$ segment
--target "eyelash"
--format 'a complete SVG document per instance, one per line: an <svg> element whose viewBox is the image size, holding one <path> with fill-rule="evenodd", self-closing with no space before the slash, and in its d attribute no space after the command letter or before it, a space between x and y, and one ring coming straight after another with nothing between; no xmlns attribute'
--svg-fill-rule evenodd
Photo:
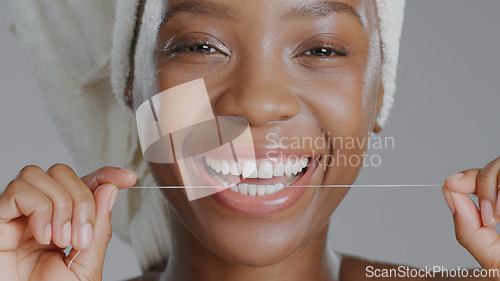
<svg viewBox="0 0 500 281"><path fill-rule="evenodd" d="M320 57L329 57L337 55L338 56L344 57L348 55L347 50L342 46L334 46L327 44L318 45L313 47L302 53L294 56L295 57L299 57L304 55L309 56ZM186 51L190 51L194 53L198 53L189 49L201 46L205 46L216 51L220 51L211 44L205 41L197 41L192 42L188 43L182 42L176 44L170 48L170 53L174 55L182 53ZM320 49L324 49L329 52L332 52L332 55L322 56L318 56L306 53L316 50ZM206 54L210 54L215 52L209 52ZM199 53L204 53L203 51Z"/></svg>
<svg viewBox="0 0 500 281"><path fill-rule="evenodd" d="M347 50L342 46L334 46L327 44L321 44L323 45L319 45L315 46L300 54L295 56L296 57L302 56L304 54L309 56L313 56L315 55L305 53L310 52L314 50L324 49L328 51L333 53L333 55L335 55L343 57L347 56L348 54ZM317 57L323 57L321 56L315 56ZM327 56L325 57L329 57L331 56Z"/></svg>
<svg viewBox="0 0 500 281"><path fill-rule="evenodd" d="M170 48L172 54L178 54L182 53L186 51L192 51L189 49L196 47L202 46L206 46L214 50L219 51L218 49L209 43L205 41L196 41L188 43L182 42L178 43L172 47ZM208 52L211 53L213 52Z"/></svg>

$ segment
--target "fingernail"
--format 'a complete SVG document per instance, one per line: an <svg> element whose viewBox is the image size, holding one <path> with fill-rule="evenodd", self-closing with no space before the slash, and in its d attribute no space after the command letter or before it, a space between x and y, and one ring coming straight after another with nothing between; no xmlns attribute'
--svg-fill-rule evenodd
<svg viewBox="0 0 500 281"><path fill-rule="evenodd" d="M494 221L492 203L486 200L483 200L480 204L481 214L483 225L486 226L491 225Z"/></svg>
<svg viewBox="0 0 500 281"><path fill-rule="evenodd" d="M119 171L124 174L128 176L136 174L132 171L133 170L122 168L120 168Z"/></svg>
<svg viewBox="0 0 500 281"><path fill-rule="evenodd" d="M101 184L93 193L94 197L95 196L97 192L102 186Z"/></svg>
<svg viewBox="0 0 500 281"><path fill-rule="evenodd" d="M67 247L68 246L71 244L71 224L72 223L68 222L63 226L62 233L62 241L63 245Z"/></svg>
<svg viewBox="0 0 500 281"><path fill-rule="evenodd" d="M111 212L117 197L117 193L118 191L116 188L112 193L109 205L109 211Z"/></svg>
<svg viewBox="0 0 500 281"><path fill-rule="evenodd" d="M447 179L451 180L456 181L460 180L464 175L463 173L457 173L455 174L454 174L448 177Z"/></svg>
<svg viewBox="0 0 500 281"><path fill-rule="evenodd" d="M78 243L81 248L86 249L90 248L91 241L92 235L92 228L90 224L88 223L80 227L78 235Z"/></svg>
<svg viewBox="0 0 500 281"><path fill-rule="evenodd" d="M48 224L45 229L44 234L44 243L47 245L49 245L51 241L52 232L51 227L51 226L52 225Z"/></svg>
<svg viewBox="0 0 500 281"><path fill-rule="evenodd" d="M443 192L445 200L450 210L453 215L455 214L455 208L453 200L449 191L443 189Z"/></svg>

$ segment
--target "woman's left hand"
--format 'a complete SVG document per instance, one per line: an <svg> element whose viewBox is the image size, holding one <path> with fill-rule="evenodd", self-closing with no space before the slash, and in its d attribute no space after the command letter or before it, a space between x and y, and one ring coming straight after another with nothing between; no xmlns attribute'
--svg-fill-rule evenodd
<svg viewBox="0 0 500 281"><path fill-rule="evenodd" d="M470 169L453 175L446 179L443 188L443 193L446 201L453 215L454 220L456 237L458 242L470 252L483 268L492 269L500 269L500 241L498 232L494 228L500 221L500 157L491 162L481 169ZM479 210L474 202L468 195L471 194L477 195L479 202ZM498 277L492 280L500 280Z"/></svg>

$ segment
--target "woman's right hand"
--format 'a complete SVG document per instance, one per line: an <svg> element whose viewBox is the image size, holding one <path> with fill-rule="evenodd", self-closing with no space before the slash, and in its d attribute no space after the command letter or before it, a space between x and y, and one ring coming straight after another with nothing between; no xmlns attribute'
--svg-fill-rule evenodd
<svg viewBox="0 0 500 281"><path fill-rule="evenodd" d="M101 280L103 264L107 246L111 238L111 209L119 189L133 186L136 181L136 174L129 170L110 167L104 167L80 179L71 168L62 164L56 164L46 172L36 166L28 166L22 169L17 178L10 182L0 198L0 280L19 281L35 280L96 281ZM67 257L63 250L72 244L73 248ZM68 269L68 264L74 258L78 251L82 251L74 260Z"/></svg>

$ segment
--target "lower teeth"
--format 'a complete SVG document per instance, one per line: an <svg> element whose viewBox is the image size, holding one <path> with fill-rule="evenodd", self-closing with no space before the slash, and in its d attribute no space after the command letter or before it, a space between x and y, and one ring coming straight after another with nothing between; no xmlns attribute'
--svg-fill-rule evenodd
<svg viewBox="0 0 500 281"><path fill-rule="evenodd" d="M260 196L269 195L278 192L282 190L296 181L304 174L301 172L294 176L287 177L287 181L285 184L281 183L270 185L259 185L242 183L238 184L233 184L235 183L230 184L223 179L220 175L211 169L207 169L207 171L211 177L217 181L223 186L229 187L232 191L238 192L245 195L256 196Z"/></svg>
<svg viewBox="0 0 500 281"><path fill-rule="evenodd" d="M241 183L237 185L233 184L230 187L232 191L238 192L245 195L256 196L260 196L269 195L280 191L286 187L284 185L280 183L272 185L257 185Z"/></svg>

